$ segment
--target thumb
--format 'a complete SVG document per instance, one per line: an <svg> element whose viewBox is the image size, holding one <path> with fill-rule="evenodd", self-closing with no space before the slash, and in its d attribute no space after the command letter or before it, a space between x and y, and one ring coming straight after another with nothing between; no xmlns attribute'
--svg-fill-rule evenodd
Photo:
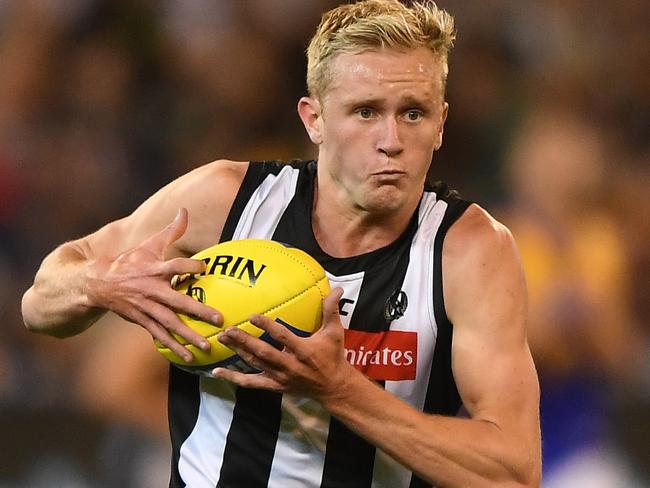
<svg viewBox="0 0 650 488"><path fill-rule="evenodd" d="M328 326L328 324L339 322L339 302L343 294L343 289L339 287L333 289L323 302L323 306L322 327L324 328Z"/></svg>
<svg viewBox="0 0 650 488"><path fill-rule="evenodd" d="M188 214L187 209L180 207L173 221L160 231L152 236L143 243L142 246L163 259L165 249L171 244L180 238L186 231L188 223Z"/></svg>

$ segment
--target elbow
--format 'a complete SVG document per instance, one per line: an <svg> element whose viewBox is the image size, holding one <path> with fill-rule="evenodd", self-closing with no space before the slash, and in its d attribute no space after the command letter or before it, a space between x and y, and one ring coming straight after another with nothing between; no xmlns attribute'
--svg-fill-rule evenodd
<svg viewBox="0 0 650 488"><path fill-rule="evenodd" d="M521 472L525 487L538 488L541 486L542 480L542 454L539 435L530 450L528 455L523 463Z"/></svg>
<svg viewBox="0 0 650 488"><path fill-rule="evenodd" d="M37 321L31 321L23 315L23 322L26 329L30 332L60 339L72 337L79 334L85 330L85 327L65 326L52 327Z"/></svg>
<svg viewBox="0 0 650 488"><path fill-rule="evenodd" d="M48 321L43 313L39 312L37 301L36 293L33 286L25 292L22 298L21 307L21 311L23 323L26 329L31 332L50 336L58 338L66 338L78 334L82 330L76 330L77 328L69 325L63 326L56 326Z"/></svg>
<svg viewBox="0 0 650 488"><path fill-rule="evenodd" d="M24 325L28 331L37 333L42 332L42 327L39 326L39 321L35 312L35 308L33 302L34 298L33 296L34 292L33 287L27 290L22 297L21 308L21 313Z"/></svg>
<svg viewBox="0 0 650 488"><path fill-rule="evenodd" d="M534 473L530 472L528 473L522 473L518 475L516 481L512 484L513 488L539 488L541 485L541 476L539 472Z"/></svg>
<svg viewBox="0 0 650 488"><path fill-rule="evenodd" d="M524 486L528 488L528 487L533 488L539 488L541 485L542 476L541 475L541 463L537 463L534 467L529 470L526 477Z"/></svg>
<svg viewBox="0 0 650 488"><path fill-rule="evenodd" d="M541 484L541 463L540 456L532 456L518 464L517 468L512 471L512 474L515 482L514 486L521 488L539 488Z"/></svg>
<svg viewBox="0 0 650 488"><path fill-rule="evenodd" d="M491 471L491 475L485 474L485 478L486 486L497 486L505 488L539 488L541 484L541 453L539 448L529 447L531 448L515 448L514 443L506 453L502 451L500 457L493 457L492 460L498 462L498 468Z"/></svg>

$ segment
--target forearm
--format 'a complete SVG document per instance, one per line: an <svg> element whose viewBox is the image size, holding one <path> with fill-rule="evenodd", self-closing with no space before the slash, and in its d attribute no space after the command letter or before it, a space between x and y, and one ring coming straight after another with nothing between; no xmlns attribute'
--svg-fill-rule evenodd
<svg viewBox="0 0 650 488"><path fill-rule="evenodd" d="M92 306L87 294L87 269L90 264L80 249L71 244L65 244L54 251L44 260L35 278L33 286L24 294L22 301L22 314L25 325L29 330L58 337L68 337L79 333L86 329L102 316L106 311Z"/></svg>
<svg viewBox="0 0 650 488"><path fill-rule="evenodd" d="M324 407L350 428L405 466L433 484L443 487L493 486L538 486L538 463L532 446L523 446L508 438L500 428L487 420L455 418L424 414L410 407L396 397L383 390L355 370L351 372L346 383L335 395L323 400Z"/></svg>

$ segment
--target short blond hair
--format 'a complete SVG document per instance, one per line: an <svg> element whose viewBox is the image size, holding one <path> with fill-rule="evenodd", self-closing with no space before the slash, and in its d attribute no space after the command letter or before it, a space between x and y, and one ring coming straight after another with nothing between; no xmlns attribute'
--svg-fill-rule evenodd
<svg viewBox="0 0 650 488"><path fill-rule="evenodd" d="M443 89L446 82L448 67L447 61L449 51L455 39L454 22L453 17L430 0L416 1L410 7L397 0L364 0L357 3L342 5L325 13L307 49L307 86L310 96L323 96L331 80L331 74L329 68L331 60L339 53L354 53L383 48L403 49L428 48L441 59L443 66Z"/></svg>

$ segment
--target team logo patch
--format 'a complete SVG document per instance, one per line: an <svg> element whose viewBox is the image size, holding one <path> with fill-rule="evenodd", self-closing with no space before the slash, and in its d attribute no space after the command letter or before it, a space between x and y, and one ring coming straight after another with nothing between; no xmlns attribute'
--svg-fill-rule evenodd
<svg viewBox="0 0 650 488"><path fill-rule="evenodd" d="M417 333L408 331L366 332L346 329L344 345L347 360L367 376L375 380L412 380L416 379L417 357Z"/></svg>
<svg viewBox="0 0 650 488"><path fill-rule="evenodd" d="M403 316L406 311L408 304L408 298L405 292L401 290L397 289L393 293L387 300L385 305L384 312L384 316L386 320L390 322L399 318Z"/></svg>

